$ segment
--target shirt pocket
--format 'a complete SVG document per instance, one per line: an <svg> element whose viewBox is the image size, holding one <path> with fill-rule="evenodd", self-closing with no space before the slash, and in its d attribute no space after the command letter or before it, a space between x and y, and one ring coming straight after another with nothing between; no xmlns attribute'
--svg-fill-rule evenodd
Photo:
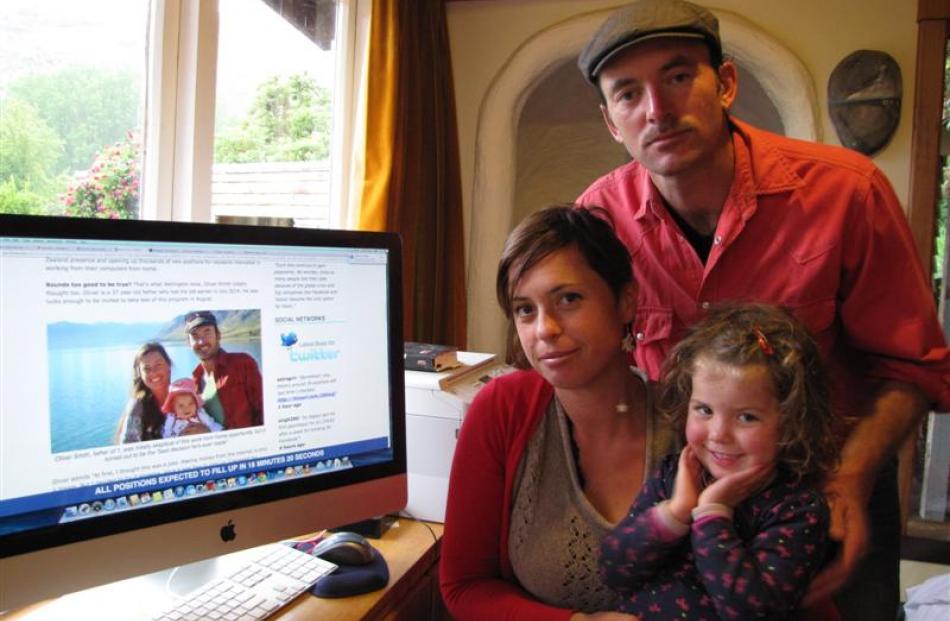
<svg viewBox="0 0 950 621"><path fill-rule="evenodd" d="M635 356L638 366L646 372L651 379L657 379L667 352L672 345L675 334L673 312L669 309L650 307L639 307L634 318L633 330L636 341L636 347Z"/></svg>
<svg viewBox="0 0 950 621"><path fill-rule="evenodd" d="M672 336L673 318L672 310L659 308L641 308L637 309L634 321L634 334L638 344L652 344L658 341L667 340Z"/></svg>
<svg viewBox="0 0 950 621"><path fill-rule="evenodd" d="M782 288L775 291L775 299L780 301L794 312L799 319L814 331L828 329L834 318L836 304L835 299L841 287L842 261L838 246L825 244L811 249L805 243L791 250L789 254L791 260L784 277L774 281L775 285Z"/></svg>
<svg viewBox="0 0 950 621"><path fill-rule="evenodd" d="M835 323L837 308L836 300L832 297L798 305L787 305L788 310L800 321L801 321L818 344L821 350L827 354L831 351L836 335Z"/></svg>

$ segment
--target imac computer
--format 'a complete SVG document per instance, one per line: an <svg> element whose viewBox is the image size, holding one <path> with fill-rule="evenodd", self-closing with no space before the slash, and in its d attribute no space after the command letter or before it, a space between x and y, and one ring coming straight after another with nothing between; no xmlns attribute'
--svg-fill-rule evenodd
<svg viewBox="0 0 950 621"><path fill-rule="evenodd" d="M401 245L396 234L144 221L117 221L2 215L0 223L0 612L50 597L396 511L404 508L407 499L401 293Z"/></svg>

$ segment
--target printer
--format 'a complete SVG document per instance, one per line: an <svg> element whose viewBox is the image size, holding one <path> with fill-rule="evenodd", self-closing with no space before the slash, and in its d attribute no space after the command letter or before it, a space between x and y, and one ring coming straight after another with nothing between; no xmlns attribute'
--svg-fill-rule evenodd
<svg viewBox="0 0 950 621"><path fill-rule="evenodd" d="M408 487L408 502L405 511L411 517L428 521L443 522L448 488L448 479L458 433L468 407L480 389L493 378L513 370L513 368L497 360L494 354L470 352L458 352L459 367L440 372L405 371L405 390Z"/></svg>

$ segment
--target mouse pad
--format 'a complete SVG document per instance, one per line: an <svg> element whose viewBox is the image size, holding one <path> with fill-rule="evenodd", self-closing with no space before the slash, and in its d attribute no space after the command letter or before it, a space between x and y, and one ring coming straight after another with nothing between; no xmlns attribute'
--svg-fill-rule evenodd
<svg viewBox="0 0 950 621"><path fill-rule="evenodd" d="M312 595L324 598L336 598L357 595L381 589L388 584L389 578L388 565L377 549L373 548L373 561L364 565L339 565L337 570L319 580L311 590Z"/></svg>

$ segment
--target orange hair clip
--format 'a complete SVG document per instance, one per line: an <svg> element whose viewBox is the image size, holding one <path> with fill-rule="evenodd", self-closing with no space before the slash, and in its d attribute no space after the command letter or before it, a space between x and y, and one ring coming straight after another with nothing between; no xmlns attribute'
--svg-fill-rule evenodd
<svg viewBox="0 0 950 621"><path fill-rule="evenodd" d="M753 329L753 333L755 334L757 342L759 346L765 355L770 357L775 354L774 349L761 329L756 325Z"/></svg>

